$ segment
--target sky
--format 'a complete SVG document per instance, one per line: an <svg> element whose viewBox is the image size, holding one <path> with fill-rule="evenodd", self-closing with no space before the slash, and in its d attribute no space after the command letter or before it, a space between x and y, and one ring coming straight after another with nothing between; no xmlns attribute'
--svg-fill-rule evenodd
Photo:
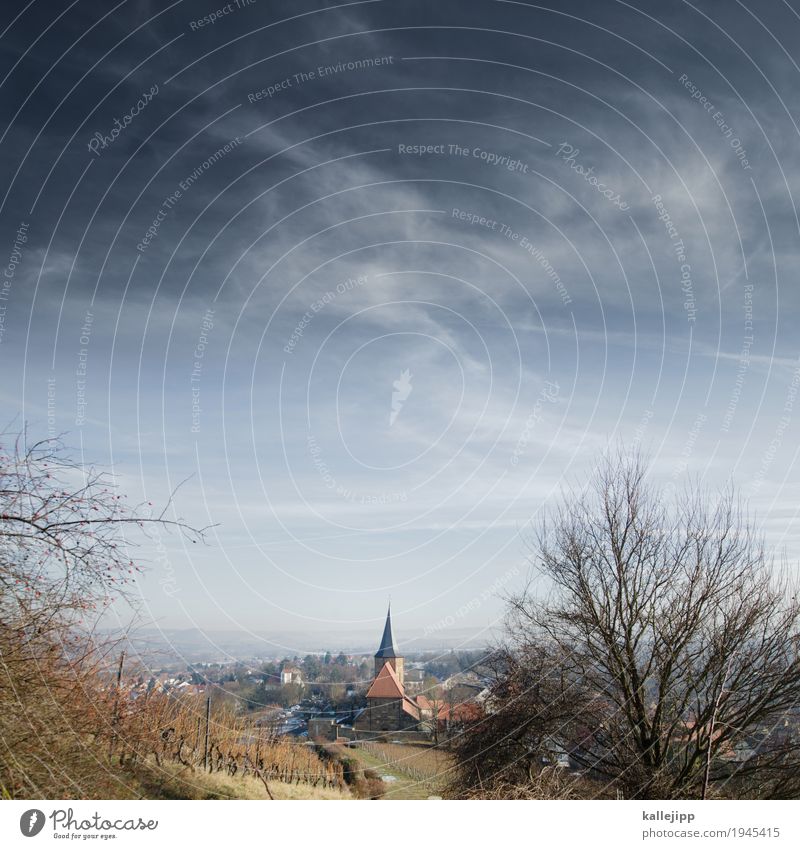
<svg viewBox="0 0 800 849"><path fill-rule="evenodd" d="M389 600L400 646L405 634L490 633L503 615L503 595L521 589L530 574L528 531L568 487L581 486L608 444L646 451L654 480L677 493L688 476L714 489L732 481L749 501L773 551L795 562L800 555L797 460L800 401L798 161L800 5L795 0L592 2L265 2L31 2L5 3L0 29L0 342L2 423L62 439L83 461L107 467L128 496L163 505L195 526L213 525L203 546L162 531L140 542L136 554L151 566L137 587L146 621L162 627L310 633L380 632Z"/></svg>

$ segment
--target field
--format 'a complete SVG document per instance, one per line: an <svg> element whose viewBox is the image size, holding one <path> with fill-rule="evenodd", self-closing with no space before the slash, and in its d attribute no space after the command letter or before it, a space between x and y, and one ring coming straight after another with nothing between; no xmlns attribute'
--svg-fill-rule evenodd
<svg viewBox="0 0 800 849"><path fill-rule="evenodd" d="M430 746L398 743L361 742L348 751L359 759L365 767L371 768L390 780L386 781L385 799L423 799L441 795L448 778L453 757L448 753Z"/></svg>

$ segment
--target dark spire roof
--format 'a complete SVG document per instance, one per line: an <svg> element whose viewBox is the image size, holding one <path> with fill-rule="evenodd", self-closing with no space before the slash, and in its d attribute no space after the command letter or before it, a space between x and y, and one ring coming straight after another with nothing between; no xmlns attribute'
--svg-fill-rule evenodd
<svg viewBox="0 0 800 849"><path fill-rule="evenodd" d="M384 631L379 648L374 657L385 658L393 658L399 656L394 644L391 621L391 612L389 606Z"/></svg>

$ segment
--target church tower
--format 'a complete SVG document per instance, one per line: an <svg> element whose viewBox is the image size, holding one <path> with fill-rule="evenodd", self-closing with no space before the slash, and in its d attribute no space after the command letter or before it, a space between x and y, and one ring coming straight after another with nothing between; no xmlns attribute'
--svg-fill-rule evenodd
<svg viewBox="0 0 800 849"><path fill-rule="evenodd" d="M384 665L389 664L394 670L402 686L404 679L404 658L399 655L395 646L393 637L391 619L391 612L390 607L388 608L385 626L379 649L374 656L375 660L375 676L376 678Z"/></svg>
<svg viewBox="0 0 800 849"><path fill-rule="evenodd" d="M403 682L404 676L404 658L399 655L394 643L391 620L391 612L389 608L380 645L374 657L375 676L366 694L367 706L356 719L355 727L360 734L378 736L414 730L420 725L420 708L415 699L405 694Z"/></svg>

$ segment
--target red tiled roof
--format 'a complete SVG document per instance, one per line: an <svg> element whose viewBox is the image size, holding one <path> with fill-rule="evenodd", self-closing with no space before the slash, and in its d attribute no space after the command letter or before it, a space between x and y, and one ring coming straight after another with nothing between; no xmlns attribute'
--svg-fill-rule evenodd
<svg viewBox="0 0 800 849"><path fill-rule="evenodd" d="M444 719L448 717L450 710L446 703L439 699L430 699L424 694L416 695L416 701L419 709L427 711L436 712L440 719Z"/></svg>
<svg viewBox="0 0 800 849"><path fill-rule="evenodd" d="M417 720L420 720L420 715L419 710L416 704L408 697L404 696L402 704L402 709L407 713Z"/></svg>
<svg viewBox="0 0 800 849"><path fill-rule="evenodd" d="M374 680L366 695L367 698L404 698L404 693L402 685L395 671L389 663L385 663L382 667L380 671Z"/></svg>

